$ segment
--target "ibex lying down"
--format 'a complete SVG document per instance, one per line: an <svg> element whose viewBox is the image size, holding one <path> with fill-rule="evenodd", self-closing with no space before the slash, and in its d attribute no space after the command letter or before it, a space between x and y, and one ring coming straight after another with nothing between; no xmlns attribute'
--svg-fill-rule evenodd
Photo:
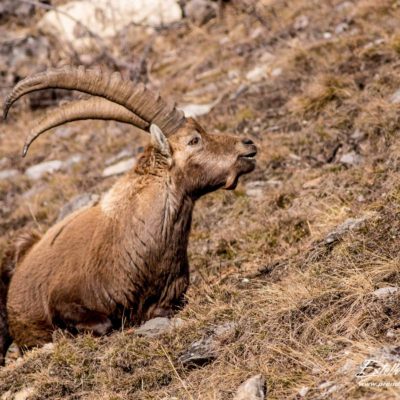
<svg viewBox="0 0 400 400"><path fill-rule="evenodd" d="M74 332L89 331L96 335L103 335L114 329L135 324L155 316L167 316L181 306L189 280L187 248L194 203L200 196L221 188L234 189L240 175L248 173L255 168L256 147L251 140L229 135L209 134L193 119L186 119L181 112L144 87L122 79L118 73L110 74L95 70L67 67L38 74L19 82L5 102L4 117L15 101L26 93L47 88L61 88L77 90L96 96L86 100L79 100L59 107L36 124L27 138L23 152L25 156L30 145L42 132L69 121L88 119L109 119L127 123L150 132L151 142L139 160L134 170L119 179L107 194L94 206L77 211L51 228L41 237L28 236L16 242L3 263L3 287L8 287L7 300L8 325L4 314L0 326L0 357L4 356L11 339L20 347L27 348L51 341L52 331L58 327Z"/></svg>

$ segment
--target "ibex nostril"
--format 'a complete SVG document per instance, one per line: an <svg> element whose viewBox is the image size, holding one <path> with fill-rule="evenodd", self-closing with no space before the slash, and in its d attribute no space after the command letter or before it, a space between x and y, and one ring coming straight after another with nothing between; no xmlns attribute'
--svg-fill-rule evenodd
<svg viewBox="0 0 400 400"><path fill-rule="evenodd" d="M247 138L246 138L242 140L242 143L246 145L254 145L254 143L251 139Z"/></svg>

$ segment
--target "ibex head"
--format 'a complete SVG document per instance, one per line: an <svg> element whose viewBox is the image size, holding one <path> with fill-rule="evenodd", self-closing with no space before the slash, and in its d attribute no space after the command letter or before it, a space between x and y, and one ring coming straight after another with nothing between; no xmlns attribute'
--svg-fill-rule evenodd
<svg viewBox="0 0 400 400"><path fill-rule="evenodd" d="M256 145L249 139L243 139L233 135L209 134L193 119L188 119L175 133L167 138L156 125L151 125L150 130L153 144L148 151L155 151L159 153L162 160L161 164L166 168L179 186L189 195L195 198L222 187L226 189L235 189L239 176L253 170L255 166ZM146 153L145 159L149 158Z"/></svg>
<svg viewBox="0 0 400 400"><path fill-rule="evenodd" d="M141 84L137 85L130 81L123 80L119 73L104 73L100 69L88 70L82 67L65 67L61 69L50 70L28 77L17 84L6 100L4 107L4 119L12 104L23 95L31 92L48 88L61 88L80 91L96 96L85 100L79 100L60 106L35 123L25 142L22 156L25 156L32 142L42 133L49 129L70 121L92 119L114 120L126 123L150 132L152 145L146 150L140 161L137 169L144 172L150 169L164 170L168 172L187 194L196 198L205 193L221 188L232 189L236 187L239 176L253 170L255 166L256 147L252 140L224 134L209 134L193 118L185 118L182 112L175 108L175 104L167 103L156 93L149 90Z"/></svg>

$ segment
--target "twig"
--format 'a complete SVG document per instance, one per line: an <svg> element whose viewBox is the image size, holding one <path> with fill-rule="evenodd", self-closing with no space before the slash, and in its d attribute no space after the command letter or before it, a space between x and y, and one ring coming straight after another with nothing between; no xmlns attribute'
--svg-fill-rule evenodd
<svg viewBox="0 0 400 400"><path fill-rule="evenodd" d="M33 219L33 220L37 226L37 228L40 230L38 231L42 231L42 227L41 226L37 220L37 219L33 211L30 203L27 204L27 205L29 212L31 215Z"/></svg>

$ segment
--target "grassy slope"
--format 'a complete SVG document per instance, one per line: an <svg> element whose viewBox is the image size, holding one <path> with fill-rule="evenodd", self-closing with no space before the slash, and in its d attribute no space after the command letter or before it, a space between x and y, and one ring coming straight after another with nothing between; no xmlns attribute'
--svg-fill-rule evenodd
<svg viewBox="0 0 400 400"><path fill-rule="evenodd" d="M186 323L172 333L153 340L138 338L125 332L98 340L88 336L72 339L59 335L54 352L37 349L0 372L0 393L33 385L37 390L35 398L184 399L228 399L243 379L260 372L266 376L271 398L294 398L300 387L309 386L308 399L327 395L318 386L326 380L341 385L331 398L395 398L395 389L361 389L353 378L358 364L373 350L398 341L396 331L400 311L397 299L380 300L371 294L376 288L399 284L399 219L400 215L398 105L390 103L390 96L399 88L400 6L397 1L355 1L338 8L341 2L296 0L291 2L264 0L252 7L240 2L226 8L224 18L200 28L184 27L156 36L149 58L152 79L161 83L164 92L182 101L209 101L222 91L226 94L221 103L202 121L210 129L244 132L258 140L260 152L258 169L245 180L265 181L264 193L256 199L247 196L243 184L233 193L219 192L200 200L195 212L190 251L193 272L188 305L179 315ZM86 123L72 124L70 139L48 135L34 146L31 157L24 161L18 159L28 113L8 123L14 134L0 137L0 158L6 154L21 169L44 159L66 158L73 153L84 154L85 161L74 167L74 173L58 173L41 181L43 191L28 198L21 196L33 185L23 176L10 183L0 182L2 213L0 248L4 247L9 232L27 226L39 225L43 230L56 220L58 210L68 199L85 190L101 193L113 183L99 178L105 160L125 147L133 149L146 138L129 134L125 126ZM185 370L177 359L193 341L210 334L214 327L232 321L235 327L218 336L218 358L204 368ZM323 244L327 234L349 217L367 216L366 222L331 245ZM244 77L255 65L266 64L267 78L255 83L247 82ZM342 154L355 151L363 157L359 165L345 166L338 162ZM293 25L299 15L306 15L310 23L299 32ZM345 21L348 27L337 34L335 28ZM276 77L269 73L279 67L283 72ZM388 338L389 329L396 333Z"/></svg>

